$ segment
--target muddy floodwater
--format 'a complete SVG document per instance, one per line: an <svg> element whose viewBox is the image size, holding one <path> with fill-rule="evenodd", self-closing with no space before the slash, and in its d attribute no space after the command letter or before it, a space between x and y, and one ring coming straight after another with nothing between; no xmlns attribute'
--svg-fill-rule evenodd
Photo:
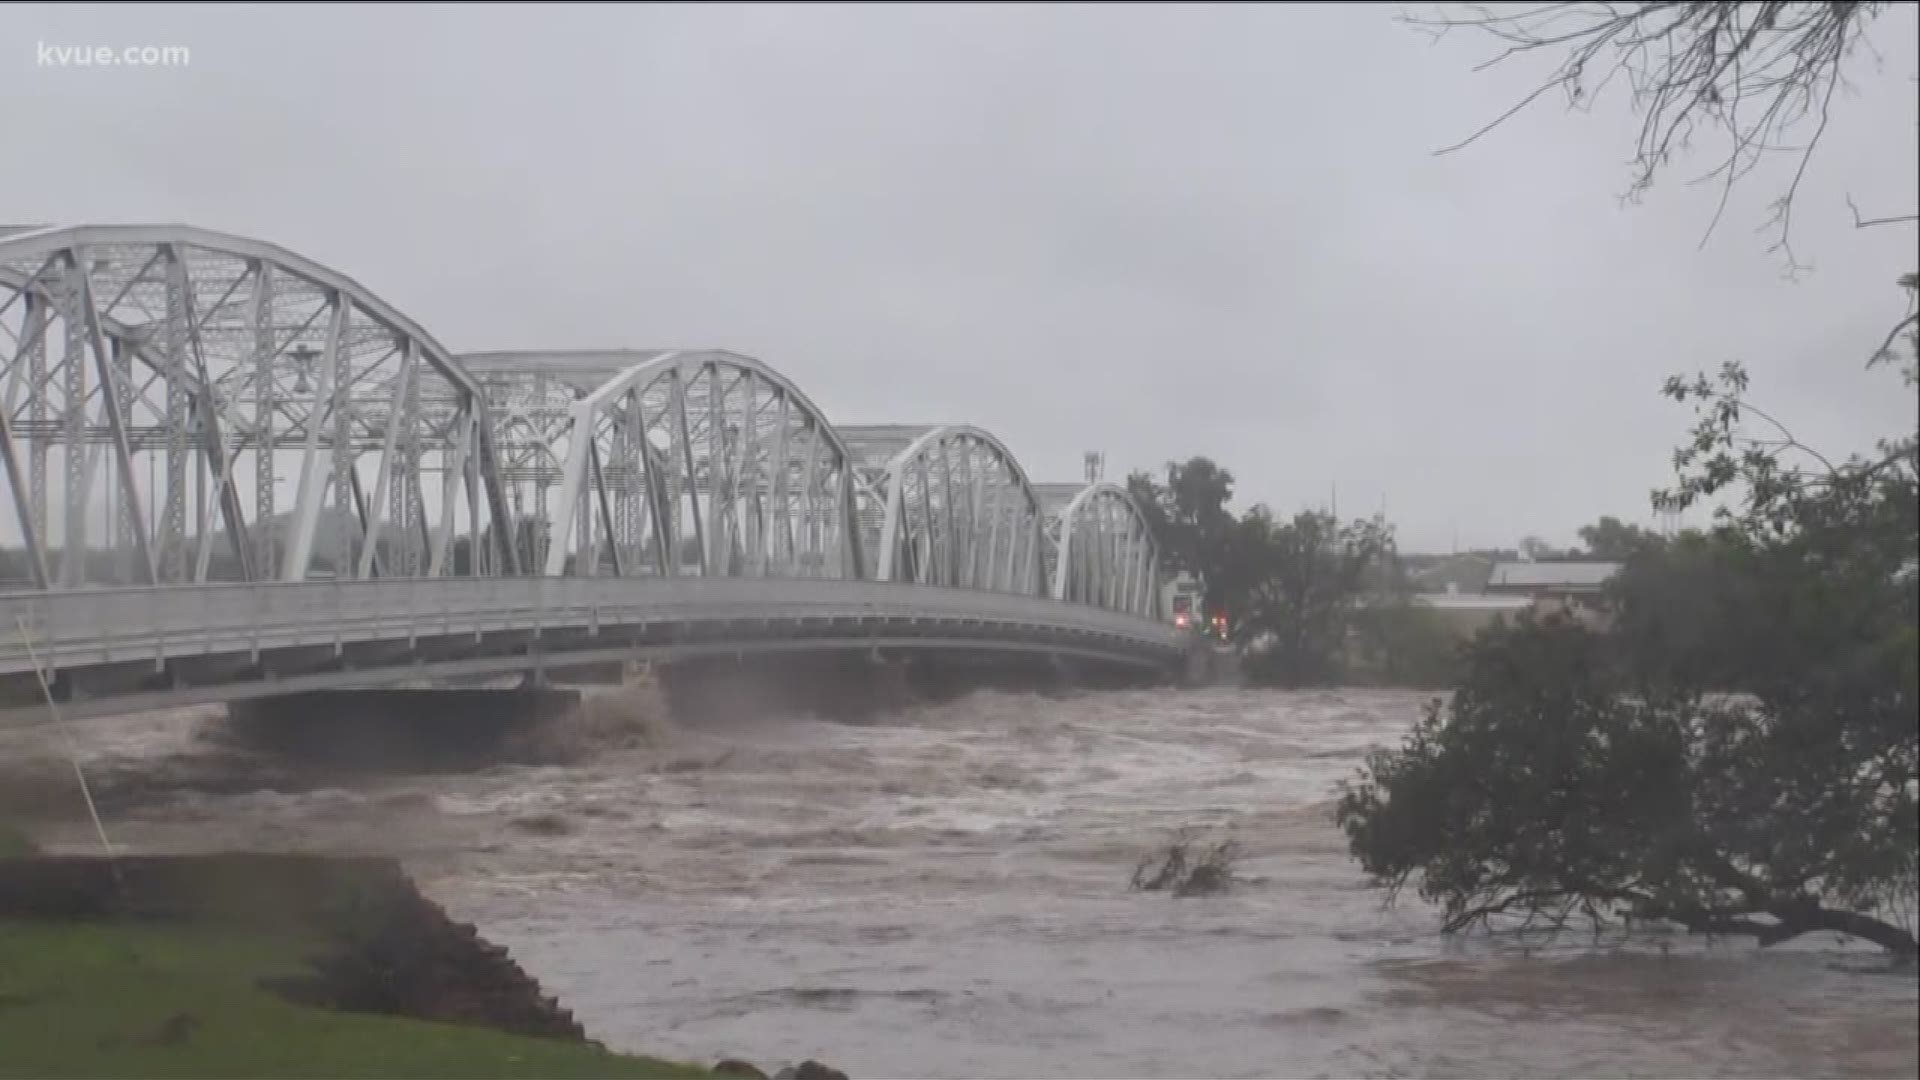
<svg viewBox="0 0 1920 1080"><path fill-rule="evenodd" d="M729 1055L775 1064L813 1057L866 1077L1433 1076L1910 1076L1920 1070L1914 974L1886 971L1874 952L1813 938L1773 951L1659 935L1546 944L1439 936L1435 913L1410 896L1390 910L1362 880L1329 816L1336 783L1417 718L1422 695L1373 692L1261 693L1222 690L1041 696L989 692L852 725L764 710L677 722L641 690L596 701L596 721L568 734L587 757L572 766L500 766L478 774L341 779L316 787L258 772L204 740L205 712L89 722L76 728L117 844L154 851L242 847L391 852L457 917L474 920L612 1047L710 1062ZM1243 883L1225 897L1179 900L1127 889L1138 860L1182 826L1241 841ZM87 842L76 815L48 832L63 848Z"/></svg>

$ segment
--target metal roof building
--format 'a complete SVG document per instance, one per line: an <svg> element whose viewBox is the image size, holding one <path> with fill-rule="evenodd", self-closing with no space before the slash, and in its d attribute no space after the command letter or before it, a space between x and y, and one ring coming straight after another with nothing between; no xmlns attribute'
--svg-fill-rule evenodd
<svg viewBox="0 0 1920 1080"><path fill-rule="evenodd" d="M1608 561L1516 562L1495 563L1486 587L1486 593L1523 594L1527 595L1548 594L1589 593L1599 592L1624 564Z"/></svg>

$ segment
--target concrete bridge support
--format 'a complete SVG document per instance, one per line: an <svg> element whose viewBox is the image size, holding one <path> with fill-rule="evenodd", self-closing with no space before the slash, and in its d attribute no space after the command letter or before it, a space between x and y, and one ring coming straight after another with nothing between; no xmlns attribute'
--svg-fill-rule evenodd
<svg viewBox="0 0 1920 1080"><path fill-rule="evenodd" d="M321 691L235 702L228 705L229 734L243 746L283 755L306 764L359 771L448 771L475 768L499 762L510 739L578 707L581 695L575 689L524 686L508 688L382 688Z"/></svg>
<svg viewBox="0 0 1920 1080"><path fill-rule="evenodd" d="M1161 682L1157 672L1039 653L1011 653L872 650L864 653L833 653L699 658L661 665L656 671L673 716L682 723L754 713L801 713L858 722L917 705L950 700L980 690L1050 694L1078 689L1119 689Z"/></svg>

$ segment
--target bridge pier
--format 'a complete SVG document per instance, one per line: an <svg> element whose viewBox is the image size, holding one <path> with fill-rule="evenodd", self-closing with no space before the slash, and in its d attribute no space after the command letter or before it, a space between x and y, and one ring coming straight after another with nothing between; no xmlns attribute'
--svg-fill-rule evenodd
<svg viewBox="0 0 1920 1080"><path fill-rule="evenodd" d="M328 690L238 701L228 704L228 733L243 745L321 766L366 771L439 771L469 769L496 763L510 737L579 707L579 690L525 685L516 687L392 688Z"/></svg>
<svg viewBox="0 0 1920 1080"><path fill-rule="evenodd" d="M906 707L913 699L900 667L870 653L841 652L758 656L714 656L684 659L658 665L654 672L672 715L682 723L780 711L817 714L840 719L861 719L889 709Z"/></svg>
<svg viewBox="0 0 1920 1080"><path fill-rule="evenodd" d="M659 665L655 671L675 719L685 721L779 710L857 721L920 704L948 700L979 690L1052 694L1076 688L1114 689L1148 685L1159 680L1153 671L1038 653L1001 653L978 651L871 650L859 653L846 652L729 656L687 659Z"/></svg>

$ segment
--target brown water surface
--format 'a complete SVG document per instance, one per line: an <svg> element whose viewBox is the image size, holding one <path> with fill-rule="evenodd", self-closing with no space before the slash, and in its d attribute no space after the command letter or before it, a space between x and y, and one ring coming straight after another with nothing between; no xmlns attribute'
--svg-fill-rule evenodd
<svg viewBox="0 0 1920 1080"><path fill-rule="evenodd" d="M1224 691L1091 694L1064 699L989 692L855 726L769 711L675 726L650 701L601 702L601 715L637 723L626 738L597 731L586 763L565 767L502 766L479 774L305 783L260 777L197 740L191 713L88 723L79 732L118 843L156 851L238 846L393 852L459 917L476 920L611 1046L708 1061L731 1055L774 1064L816 1056L859 1076L1913 1076L1920 1068L1914 975L1883 973L1873 953L1814 938L1774 951L1661 936L1535 944L1438 936L1434 912L1408 897L1392 910L1362 881L1329 817L1334 788L1370 747L1395 741L1417 715L1422 695L1379 692L1260 693ZM1181 826L1198 826L1242 841L1246 882L1226 897L1180 900L1126 889L1136 862ZM78 823L54 830L63 845L86 843Z"/></svg>

